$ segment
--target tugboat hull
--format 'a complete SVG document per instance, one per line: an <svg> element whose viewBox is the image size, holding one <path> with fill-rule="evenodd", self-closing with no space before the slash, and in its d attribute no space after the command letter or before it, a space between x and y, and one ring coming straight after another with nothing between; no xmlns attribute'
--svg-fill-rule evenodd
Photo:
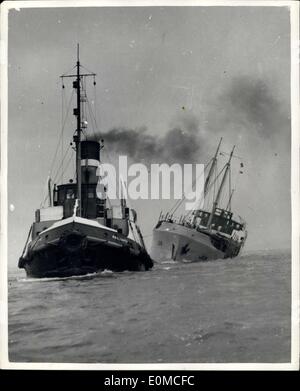
<svg viewBox="0 0 300 391"><path fill-rule="evenodd" d="M27 276L39 278L52 277L65 277L77 275L83 275L109 269L114 271L135 270L137 271L150 269L153 265L152 261L146 250L136 242L118 233L117 231L101 225L96 222L92 222L86 219L76 217L64 220L62 224L56 222L53 226L39 234L36 239L29 243L26 255L19 260L19 267L25 269Z"/></svg>

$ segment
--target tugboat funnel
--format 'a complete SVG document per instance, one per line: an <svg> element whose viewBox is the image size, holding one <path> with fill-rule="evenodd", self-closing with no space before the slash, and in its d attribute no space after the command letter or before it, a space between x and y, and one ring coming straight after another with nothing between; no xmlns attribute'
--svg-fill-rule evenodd
<svg viewBox="0 0 300 391"><path fill-rule="evenodd" d="M81 141L81 174L82 184L97 184L98 180L97 171L100 161L100 146L99 142L95 141Z"/></svg>

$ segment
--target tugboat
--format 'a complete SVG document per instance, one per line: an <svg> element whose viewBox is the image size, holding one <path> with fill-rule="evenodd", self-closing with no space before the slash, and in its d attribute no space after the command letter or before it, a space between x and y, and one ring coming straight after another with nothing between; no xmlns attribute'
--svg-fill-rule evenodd
<svg viewBox="0 0 300 391"><path fill-rule="evenodd" d="M107 269L114 271L142 271L151 269L154 263L147 252L141 232L137 224L135 211L127 207L125 199L120 199L119 205L108 205L105 185L101 184L101 178L99 174L100 158L100 152L103 146L103 142L88 139L85 134L87 122L82 116L86 111L85 105L86 101L85 79L90 76L95 79L95 73L82 73L79 58L79 45L76 66L76 74L60 76L73 78L73 87L76 92L77 106L74 110L74 114L77 120L77 128L73 138L76 154L76 181L57 185L48 180L48 195L49 205L36 210L35 219L30 228L27 240L18 264L18 268L24 268L28 277L41 278L79 276L101 271Z"/></svg>
<svg viewBox="0 0 300 391"><path fill-rule="evenodd" d="M171 210L164 215L161 213L159 217L158 222L153 230L152 246L150 254L154 260L159 262L167 260L186 262L197 262L236 257L245 243L247 237L246 224L240 217L238 222L233 216L231 209L231 202L234 189L231 189L231 162L235 146L231 151L228 161L219 173L216 172L217 163L219 151L222 140L221 138L214 156L206 167L209 171L204 182L204 200L209 198L208 195L213 190L213 199L211 211L204 209L195 209L177 218L173 215L181 203L177 204ZM220 208L219 204L221 197L227 178L229 179L229 199L226 208ZM217 179L221 177L220 186L216 189ZM242 168L244 163L240 163Z"/></svg>

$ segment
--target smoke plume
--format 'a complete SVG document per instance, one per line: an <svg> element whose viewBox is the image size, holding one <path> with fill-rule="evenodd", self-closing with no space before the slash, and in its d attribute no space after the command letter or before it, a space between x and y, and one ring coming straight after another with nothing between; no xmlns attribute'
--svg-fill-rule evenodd
<svg viewBox="0 0 300 391"><path fill-rule="evenodd" d="M259 136L269 139L286 130L288 131L290 127L289 120L289 114L282 106L276 96L272 86L263 80L242 76L232 80L232 83L222 97L225 103L225 109L228 116L231 116L231 120L249 129L254 129Z"/></svg>
<svg viewBox="0 0 300 391"><path fill-rule="evenodd" d="M229 151L233 144L239 143L238 148L243 146L252 148L254 143L262 141L271 141L270 148L275 143L281 143L282 147L289 147L290 137L290 123L289 112L277 98L271 85L265 81L251 76L241 76L233 79L230 82L206 109L205 117L207 121L203 121L190 112L186 112L177 117L172 126L167 132L162 128L161 135L155 136L151 130L144 127L131 128L121 127L115 127L105 133L95 136L97 140L103 139L107 150L126 155L136 162L157 163L198 163L206 161L208 157L212 155L221 136L224 138L223 144ZM264 143L265 147L269 143Z"/></svg>
<svg viewBox="0 0 300 391"><path fill-rule="evenodd" d="M186 114L177 120L177 124L168 131L162 136L156 136L150 133L146 127L141 127L133 129L122 127L116 127L98 137L104 140L106 147L118 153L127 155L137 162L141 161L162 163L165 162L170 164L175 163L191 163L199 161L199 152L203 144L203 133L200 129L198 120L192 114Z"/></svg>

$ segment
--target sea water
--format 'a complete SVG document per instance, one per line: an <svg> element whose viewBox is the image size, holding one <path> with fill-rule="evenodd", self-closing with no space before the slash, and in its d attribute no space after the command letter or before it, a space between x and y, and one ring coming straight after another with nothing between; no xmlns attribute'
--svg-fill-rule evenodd
<svg viewBox="0 0 300 391"><path fill-rule="evenodd" d="M220 363L247 362L254 363L289 362L291 347L291 257L289 251L260 251L246 253L233 259L188 264L169 261L155 265L151 271L114 273L110 271L80 277L41 279L26 278L24 270L9 271L8 284L8 318L9 358L12 362L127 363Z"/></svg>

